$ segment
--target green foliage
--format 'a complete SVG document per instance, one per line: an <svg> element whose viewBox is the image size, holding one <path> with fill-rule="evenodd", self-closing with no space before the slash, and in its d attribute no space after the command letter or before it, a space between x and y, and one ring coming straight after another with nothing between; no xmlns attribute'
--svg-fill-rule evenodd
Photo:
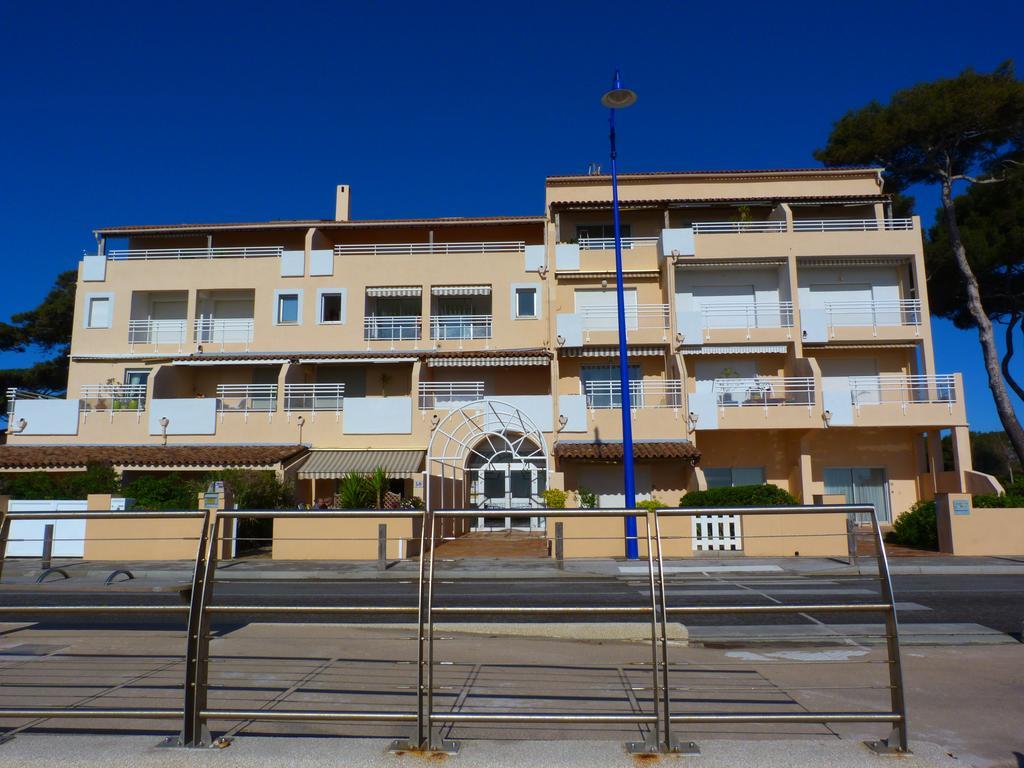
<svg viewBox="0 0 1024 768"><path fill-rule="evenodd" d="M200 474L189 474L169 473L167 474L148 474L136 476L125 482L122 491L124 496L133 500L135 508L147 510L189 510L197 508L197 494L206 488L207 484L205 476Z"/></svg>
<svg viewBox="0 0 1024 768"><path fill-rule="evenodd" d="M667 504L659 499L655 498L648 500L644 500L636 503L636 508L651 511L657 511L655 510L666 508Z"/></svg>
<svg viewBox="0 0 1024 768"><path fill-rule="evenodd" d="M366 509L371 507L373 500L372 492L363 475L351 471L339 480L337 491L340 507L344 509Z"/></svg>
<svg viewBox="0 0 1024 768"><path fill-rule="evenodd" d="M410 496L402 499L400 508L406 510L423 510L425 506L424 500L420 497L416 496Z"/></svg>
<svg viewBox="0 0 1024 768"><path fill-rule="evenodd" d="M887 534L886 540L892 543L932 550L938 550L938 540L936 506L934 501L918 501L908 510L904 512L894 521L892 531Z"/></svg>
<svg viewBox="0 0 1024 768"><path fill-rule="evenodd" d="M47 393L60 393L67 388L68 354L72 332L77 271L69 270L58 275L51 290L36 308L11 315L10 322L0 322L0 352L24 352L33 348L56 353L53 358L39 362L27 368L0 370L0 411L6 413L6 388L19 387Z"/></svg>
<svg viewBox="0 0 1024 768"><path fill-rule="evenodd" d="M75 499L83 499L90 494L99 493L117 494L119 490L118 476L109 464L94 463L88 465L85 471L79 472L59 473L41 472L11 473L0 476L0 492L16 499L46 500Z"/></svg>
<svg viewBox="0 0 1024 768"><path fill-rule="evenodd" d="M977 495L973 497L973 506L981 508L1024 508L1024 495L1019 488L1014 488L1012 494L1008 488L1006 493L998 496L993 494Z"/></svg>
<svg viewBox="0 0 1024 768"><path fill-rule="evenodd" d="M294 489L279 479L276 472L269 470L251 470L229 469L211 473L206 481L207 486L210 480L222 480L231 489L235 504L242 509L277 509L291 507L294 503Z"/></svg>
<svg viewBox="0 0 1024 768"><path fill-rule="evenodd" d="M368 492L375 509L382 509L384 497L389 490L391 478L389 473L381 467L377 467L373 472L365 476L364 481L366 483Z"/></svg>
<svg viewBox="0 0 1024 768"><path fill-rule="evenodd" d="M979 168L990 169L1009 151L1020 149L1019 143L1024 139L1024 84L1015 78L1012 62L1005 62L992 73L979 73L969 68L956 77L921 83L895 93L886 106L874 101L859 109L850 111L834 124L826 146L814 153L816 158L830 166L884 165L887 192L899 192L916 183L936 184L951 176L975 173Z"/></svg>
<svg viewBox="0 0 1024 768"><path fill-rule="evenodd" d="M550 488L541 492L540 496L544 500L546 508L553 509L564 509L566 504L567 496L564 490Z"/></svg>
<svg viewBox="0 0 1024 768"><path fill-rule="evenodd" d="M797 505L797 501L790 493L772 484L758 484L754 485L714 488L703 491L692 491L685 494L680 500L680 506L689 507L744 507Z"/></svg>
<svg viewBox="0 0 1024 768"><path fill-rule="evenodd" d="M597 508L598 500L597 495L591 491L582 486L577 489L577 494L579 502L579 507L589 509Z"/></svg>

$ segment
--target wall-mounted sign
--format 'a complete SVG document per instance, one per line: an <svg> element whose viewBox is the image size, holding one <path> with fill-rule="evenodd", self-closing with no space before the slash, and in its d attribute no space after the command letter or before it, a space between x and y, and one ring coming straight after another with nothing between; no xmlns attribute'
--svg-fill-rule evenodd
<svg viewBox="0 0 1024 768"><path fill-rule="evenodd" d="M953 511L954 515L963 516L968 516L971 512L970 500L966 499L953 499Z"/></svg>

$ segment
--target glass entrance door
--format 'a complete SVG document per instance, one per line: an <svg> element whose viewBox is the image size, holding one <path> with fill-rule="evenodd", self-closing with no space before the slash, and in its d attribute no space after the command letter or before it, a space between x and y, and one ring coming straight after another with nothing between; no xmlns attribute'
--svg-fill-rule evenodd
<svg viewBox="0 0 1024 768"><path fill-rule="evenodd" d="M824 472L825 494L844 495L847 504L872 504L876 509L880 522L889 522L891 518L885 469L881 468L851 467L853 468L825 468ZM859 523L870 523L870 514L857 514L854 520Z"/></svg>

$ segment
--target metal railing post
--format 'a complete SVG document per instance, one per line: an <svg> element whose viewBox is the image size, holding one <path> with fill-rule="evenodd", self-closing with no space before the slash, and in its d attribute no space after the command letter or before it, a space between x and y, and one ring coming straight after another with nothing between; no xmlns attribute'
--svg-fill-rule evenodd
<svg viewBox="0 0 1024 768"><path fill-rule="evenodd" d="M417 673L416 696L416 734L410 739L395 739L390 746L390 752L406 751L410 749L419 750L426 748L429 734L429 712L425 710L424 692L425 688L425 613L427 602L425 593L426 585L425 572L427 527L433 525L433 513L425 510L420 514L419 557L417 585L418 589L417 612Z"/></svg>
<svg viewBox="0 0 1024 768"><path fill-rule="evenodd" d="M652 523L656 514L651 510L647 510L645 518L649 585L651 596L651 611L650 615L652 668L652 706L656 717L653 724L653 734L648 734L646 741L626 743L627 751L633 754L642 753L659 753L665 749L661 737L661 724L657 716L661 702L661 687L659 678L658 625L658 606L659 592L655 586L654 549L652 541ZM662 626L662 635L666 631Z"/></svg>
<svg viewBox="0 0 1024 768"><path fill-rule="evenodd" d="M41 569L44 571L51 569L52 565L52 556L54 533L55 526L52 524L45 524L42 546Z"/></svg>
<svg viewBox="0 0 1024 768"><path fill-rule="evenodd" d="M378 539L377 562L378 570L383 571L387 569L387 525L383 523L378 524Z"/></svg>
<svg viewBox="0 0 1024 768"><path fill-rule="evenodd" d="M848 556L849 564L854 565L858 563L857 542L857 524L852 515L848 515L846 520L847 530L847 534Z"/></svg>
<svg viewBox="0 0 1024 768"><path fill-rule="evenodd" d="M182 730L179 737L173 737L164 742L169 746L192 747L210 746L211 739L207 724L201 713L207 708L207 688L209 665L209 616L206 610L211 596L217 557L217 530L220 520L215 511L207 511L203 518L192 583L187 626L183 715Z"/></svg>
<svg viewBox="0 0 1024 768"><path fill-rule="evenodd" d="M888 561L876 508L871 506L871 517L873 530L877 551L876 555L882 600L890 606L885 614L886 620L886 639L892 711L901 717L898 721L894 722L892 731L886 739L866 742L867 746L877 753L909 753L906 705L905 701L897 613Z"/></svg>
<svg viewBox="0 0 1024 768"><path fill-rule="evenodd" d="M560 522L555 522L555 557L558 570L564 570L564 523Z"/></svg>
<svg viewBox="0 0 1024 768"><path fill-rule="evenodd" d="M3 568L5 560L11 522L7 517L5 500L0 499L0 580L2 580Z"/></svg>

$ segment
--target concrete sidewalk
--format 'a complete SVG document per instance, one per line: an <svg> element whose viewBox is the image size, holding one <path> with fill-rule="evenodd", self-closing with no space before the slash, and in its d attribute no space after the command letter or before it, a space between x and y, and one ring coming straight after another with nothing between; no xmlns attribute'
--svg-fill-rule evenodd
<svg viewBox="0 0 1024 768"><path fill-rule="evenodd" d="M952 768L964 765L939 746L925 742L912 742L913 754L892 758L879 758L859 742L839 740L757 741L710 740L701 742L701 757L664 756L647 758L628 755L621 743L605 741L513 741L473 740L464 742L458 755L415 753L397 755L386 753L387 741L371 739L314 739L242 737L225 749L183 750L155 748L155 737L25 734L0 747L0 767L47 768L57 765L73 768L99 766L106 768L180 768L199 766L215 768L308 767L388 767L417 766L445 760L461 768L619 768L633 768L641 764L698 764L703 768L756 768L761 765L782 768L877 768L896 760L901 768Z"/></svg>
<svg viewBox="0 0 1024 768"><path fill-rule="evenodd" d="M555 561L541 558L467 558L452 560L438 558L434 571L445 578L484 579L503 579L616 578L624 576L645 576L648 572L647 562L612 558L566 560L564 569L559 569ZM409 579L418 576L418 560L391 561L382 572L375 561L288 561L265 558L243 558L222 562L217 569L217 581L276 580L287 581ZM750 558L739 556L706 557L665 560L665 575L716 573L739 575L838 576L875 575L877 571L873 558L863 556L854 564L831 558ZM165 584L190 583L194 564L190 561L93 561L54 559L53 566L65 569L76 583L101 584L115 570L127 568L135 578L137 588L143 581ZM935 556L890 559L890 570L895 575L1024 575L1024 558ZM3 584L33 584L41 572L39 559L11 559L4 562ZM51 574L46 583L64 581L59 574Z"/></svg>

